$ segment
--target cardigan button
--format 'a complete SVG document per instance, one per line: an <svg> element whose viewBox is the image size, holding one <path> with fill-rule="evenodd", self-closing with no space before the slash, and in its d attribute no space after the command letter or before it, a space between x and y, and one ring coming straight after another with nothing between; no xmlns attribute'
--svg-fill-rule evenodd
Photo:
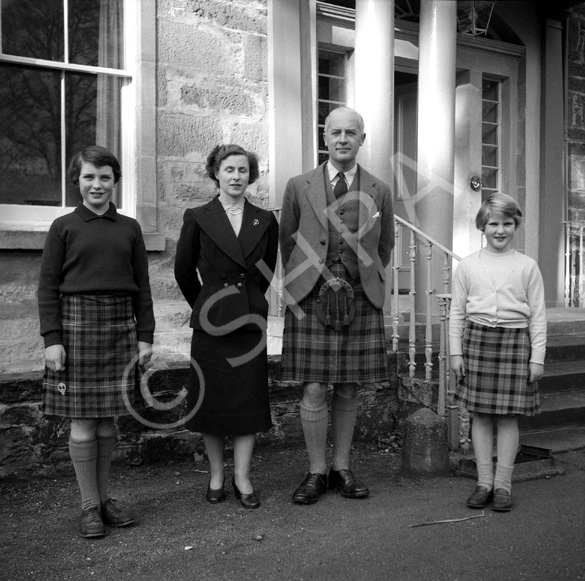
<svg viewBox="0 0 585 581"><path fill-rule="evenodd" d="M228 283L224 283L224 288L226 288L230 285Z"/></svg>
<svg viewBox="0 0 585 581"><path fill-rule="evenodd" d="M243 284L242 286L242 283L237 283L237 285L235 285L239 288L242 288Z"/></svg>

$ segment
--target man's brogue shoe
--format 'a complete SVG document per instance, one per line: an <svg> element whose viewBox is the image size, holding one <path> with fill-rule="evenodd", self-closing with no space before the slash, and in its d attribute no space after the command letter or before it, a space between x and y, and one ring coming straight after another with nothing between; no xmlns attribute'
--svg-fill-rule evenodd
<svg viewBox="0 0 585 581"><path fill-rule="evenodd" d="M312 504L318 501L320 495L326 493L327 489L327 474L311 473L307 473L307 475L294 492L292 498L293 502L300 504Z"/></svg>
<svg viewBox="0 0 585 581"><path fill-rule="evenodd" d="M369 495L369 491L368 487L355 477L351 470L347 469L342 469L337 471L331 470L329 473L329 488L341 492L342 496L349 498L365 498Z"/></svg>

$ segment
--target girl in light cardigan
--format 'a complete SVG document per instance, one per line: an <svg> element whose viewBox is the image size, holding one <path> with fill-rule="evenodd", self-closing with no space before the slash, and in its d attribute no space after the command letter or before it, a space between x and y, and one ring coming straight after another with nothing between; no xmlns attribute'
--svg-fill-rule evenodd
<svg viewBox="0 0 585 581"><path fill-rule="evenodd" d="M467 500L468 507L484 509L490 502L494 511L509 511L512 507L511 485L513 468L519 444L518 416L539 414L538 381L543 375L546 341L546 320L543 281L537 262L511 248L515 233L522 220L522 213L516 201L506 194L494 193L484 201L476 217L475 225L485 235L486 247L462 260L455 273L449 335L451 359L450 366L457 379L455 399L472 413L472 440L478 472L477 488ZM494 425L497 431L497 463L494 477L492 454Z"/></svg>

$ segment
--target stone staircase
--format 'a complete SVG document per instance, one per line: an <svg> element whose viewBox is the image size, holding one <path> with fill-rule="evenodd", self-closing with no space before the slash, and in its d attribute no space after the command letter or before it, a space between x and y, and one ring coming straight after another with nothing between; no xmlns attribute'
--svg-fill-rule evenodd
<svg viewBox="0 0 585 581"><path fill-rule="evenodd" d="M548 330L547 351L545 363L545 375L539 383L539 389L541 401L541 412L538 416L520 418L521 442L523 446L547 449L555 453L585 448L585 309L565 308L547 309Z"/></svg>

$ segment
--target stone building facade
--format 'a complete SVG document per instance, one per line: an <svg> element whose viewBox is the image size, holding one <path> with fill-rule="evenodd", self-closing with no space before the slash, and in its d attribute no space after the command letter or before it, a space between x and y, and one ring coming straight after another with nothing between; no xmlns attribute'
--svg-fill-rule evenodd
<svg viewBox="0 0 585 581"><path fill-rule="evenodd" d="M249 190L251 200L266 208L278 209L286 179L315 165L318 155L317 53L320 49L346 55L348 85L357 73L352 57L364 41L356 21L367 2L327 2L312 0L149 0L138 3L125 1L135 11L135 73L130 84L136 95L129 115L134 116L129 170L137 185L130 211L142 224L148 250L156 318L155 363L160 372L152 381L153 392L171 400L183 386L190 339L189 310L175 283L173 273L174 255L184 209L207 202L215 193L213 184L204 174L205 157L217 143L235 142L259 154L261 177ZM497 3L492 24L495 34L490 40L457 38L457 54L497 55L504 63L521 62L516 87L511 88L518 107L513 112L513 147L519 151L507 170L515 195L524 199L534 222L527 224L526 252L541 259L541 266L551 265L551 289L564 285L555 279L560 247L550 254L538 224L551 218L545 204L561 204L563 219L584 219L585 201L585 9L582 3L562 1L563 14L547 14L522 2ZM65 457L66 423L43 420L39 410L43 347L38 331L36 296L41 253L48 224L39 219L9 221L0 203L0 475L25 466L46 466ZM120 422L122 456L150 447L152 457L175 452L193 453L198 439L175 426L181 409L170 412L155 410L150 420L164 429L146 427L131 419ZM384 386L365 386L362 393L363 406L358 428L364 437L388 439L412 403L400 390L395 372ZM420 45L425 43L419 14L405 15L402 0L379 0L378 8L387 14L387 5L396 5L388 25L397 42L395 58L398 74L389 67L407 107L410 83L416 76ZM561 186L555 199L546 201L546 177L534 177L548 152L545 136L546 106L556 108L556 102L566 104L565 173L549 183L560 184L568 176L568 187ZM546 93L546 72L540 71L545 24L554 16L554 32L566 45L568 86L554 86L555 106L534 95ZM278 383L278 351L274 349L272 390L275 428L270 437L281 439L298 437L298 388ZM370 135L385 134L390 145L403 120L390 99L392 114L371 109L357 89L355 97L348 93L347 102L368 114ZM386 158L379 169L376 150L367 153L362 163L392 183ZM458 83L466 73L461 67L469 67L470 87L474 87L473 57L457 64ZM431 0L437 11L457 2ZM535 130L533 118L517 111L542 113ZM556 212L554 238L564 228ZM0 64L15 64L0 54ZM366 92L373 94L378 90L373 82ZM401 365L392 360L394 372ZM419 88L428 81L420 77Z"/></svg>

